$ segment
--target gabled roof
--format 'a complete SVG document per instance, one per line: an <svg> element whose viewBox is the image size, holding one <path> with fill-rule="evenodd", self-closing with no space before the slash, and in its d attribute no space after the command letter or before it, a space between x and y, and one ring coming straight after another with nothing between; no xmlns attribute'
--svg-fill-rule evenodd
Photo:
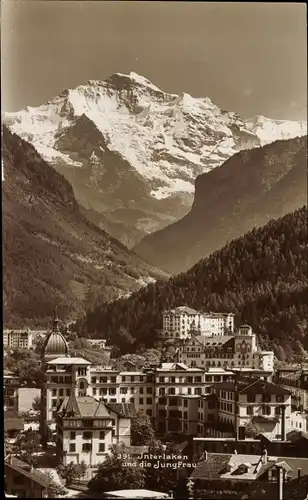
<svg viewBox="0 0 308 500"><path fill-rule="evenodd" d="M255 379L247 377L239 376L237 379L238 394L245 394L254 395L258 394L265 395L271 394L272 395L291 395L290 391L286 390L282 386L260 379ZM235 391L235 380L214 384L212 387L219 389L231 391Z"/></svg>
<svg viewBox="0 0 308 500"><path fill-rule="evenodd" d="M232 335L228 335L216 336L208 337L200 335L197 338L201 344L205 347L220 347L227 343L228 341L233 340L236 338Z"/></svg>
<svg viewBox="0 0 308 500"><path fill-rule="evenodd" d="M76 397L74 393L70 396L65 398L63 402L58 411L58 413L63 415L65 417L73 416L76 417L98 417L111 418L110 413L106 405L103 401L97 401L94 397L90 396Z"/></svg>
<svg viewBox="0 0 308 500"><path fill-rule="evenodd" d="M211 480L215 479L219 479L223 473L226 469L232 456L231 454L212 453L208 453L207 460L205 460L198 462L196 467L193 472L191 476L194 479L198 478Z"/></svg>
<svg viewBox="0 0 308 500"><path fill-rule="evenodd" d="M136 412L133 404L131 403L105 403L106 407L111 411L115 413L121 418L132 418L136 416Z"/></svg>
<svg viewBox="0 0 308 500"><path fill-rule="evenodd" d="M48 488L51 481L47 475L40 472L33 468L28 464L17 458L11 455L5 459L5 466L26 477L38 484L44 488Z"/></svg>

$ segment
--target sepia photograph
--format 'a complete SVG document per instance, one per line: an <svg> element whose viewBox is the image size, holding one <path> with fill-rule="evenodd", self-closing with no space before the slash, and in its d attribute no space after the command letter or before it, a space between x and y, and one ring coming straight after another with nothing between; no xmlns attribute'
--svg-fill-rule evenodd
<svg viewBox="0 0 308 500"><path fill-rule="evenodd" d="M3 295L3 428L4 498L59 498L261 500L308 500L308 301L307 176L307 7L305 3L73 0L1 0L2 207Z"/></svg>

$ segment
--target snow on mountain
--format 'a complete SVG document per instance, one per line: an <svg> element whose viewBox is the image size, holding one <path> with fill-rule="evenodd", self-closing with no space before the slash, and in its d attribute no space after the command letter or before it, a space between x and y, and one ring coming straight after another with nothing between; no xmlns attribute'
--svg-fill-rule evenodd
<svg viewBox="0 0 308 500"><path fill-rule="evenodd" d="M222 110L208 98L195 98L185 92L180 95L166 93L142 76L133 72L128 75L117 73L104 81L90 81L73 89L68 89L47 103L37 107L28 107L18 112L5 114L5 122L13 132L32 144L46 161L57 169L72 183L77 201L87 209L106 214L112 222L131 226L134 234L132 243L136 243L136 232L140 231L140 237L149 230L159 229L183 216L189 209L193 200L194 182L197 176L218 166L240 150L253 148L276 139L283 134L290 138L297 134L297 128L290 122L278 122L264 118L245 122L237 113Z"/></svg>
<svg viewBox="0 0 308 500"><path fill-rule="evenodd" d="M34 108L28 107L17 113L7 113L6 120L12 131L33 144L43 157L51 163L62 161L69 166L79 167L83 163L68 153L61 152L56 146L56 137L67 128L73 125L78 117L85 115L93 122L103 135L110 150L119 152L141 176L150 181L158 181L159 185L152 188L151 193L155 198L167 197L178 191L192 193L194 189L194 180L197 175L222 163L226 158L240 149L236 135L232 130L233 125L237 126L239 133L244 132L255 146L257 141L253 133L247 130L244 123L237 114L224 112L208 98L194 98L188 94L176 95L165 93L146 79L133 72L129 75L116 74L105 81L90 81L73 89L65 91L47 104Z"/></svg>
<svg viewBox="0 0 308 500"><path fill-rule="evenodd" d="M251 119L246 120L245 124L248 129L259 137L262 146L271 142L303 136L307 134L307 122L303 121L278 120L270 119L261 115L257 115Z"/></svg>

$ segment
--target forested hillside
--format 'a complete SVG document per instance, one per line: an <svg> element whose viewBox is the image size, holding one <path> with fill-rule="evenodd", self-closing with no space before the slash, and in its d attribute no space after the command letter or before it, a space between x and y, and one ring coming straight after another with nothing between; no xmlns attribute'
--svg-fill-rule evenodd
<svg viewBox="0 0 308 500"><path fill-rule="evenodd" d="M263 147L240 152L229 159L221 166L198 177L195 182L195 193L194 202L190 212L185 217L161 230L148 235L135 247L135 251L149 262L174 275L187 270L201 259L206 257L230 241L241 236L255 227L261 227L271 219L281 217L303 206L307 199L307 136L293 139L274 142Z"/></svg>
<svg viewBox="0 0 308 500"><path fill-rule="evenodd" d="M99 296L102 301L111 299L138 289L149 281L157 277L162 278L163 274L146 264L123 245L87 219L81 212L69 182L42 159L34 147L12 133L4 126L3 135L3 151L4 173L3 190L4 288L4 319L7 327L40 326L48 325L56 305L62 319L74 318L76 311L81 311L88 300L92 304L92 296Z"/></svg>
<svg viewBox="0 0 308 500"><path fill-rule="evenodd" d="M307 262L307 209L304 207L277 220L272 220L261 228L250 231L243 237L236 239L197 264L188 271L170 279L167 283L160 282L149 286L125 300L120 300L88 311L85 319L77 324L79 331L88 334L104 335L111 344L119 345L123 352L136 349L139 343L152 348L161 327L161 313L164 309L186 304L194 308L220 312L233 310L236 314L236 325L247 321L258 335L261 348L274 348L280 359L304 356L304 349L308 349L307 322L308 315Z"/></svg>

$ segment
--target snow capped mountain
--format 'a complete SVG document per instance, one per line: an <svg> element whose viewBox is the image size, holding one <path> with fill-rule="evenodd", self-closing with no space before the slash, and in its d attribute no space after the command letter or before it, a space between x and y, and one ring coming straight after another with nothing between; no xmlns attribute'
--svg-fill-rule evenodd
<svg viewBox="0 0 308 500"><path fill-rule="evenodd" d="M258 115L245 121L246 126L250 131L258 136L262 145L279 140L283 140L303 136L307 134L307 122L303 121L278 120L270 119L261 115Z"/></svg>
<svg viewBox="0 0 308 500"><path fill-rule="evenodd" d="M276 139L275 134L297 134L297 130L286 122L279 124L272 120L250 121L245 123L238 114L222 110L208 98L195 98L185 93L178 95L165 93L144 77L133 72L128 75L118 73L103 81L90 81L73 89L66 90L46 104L34 108L28 107L18 113L7 113L5 121L12 131L34 145L43 158L57 169L72 183L77 200L89 211L104 214L112 225L123 224L132 229L121 240L127 245L133 244L146 233L161 228L183 216L189 209L193 200L194 182L197 176L220 165L239 150L252 148Z"/></svg>

